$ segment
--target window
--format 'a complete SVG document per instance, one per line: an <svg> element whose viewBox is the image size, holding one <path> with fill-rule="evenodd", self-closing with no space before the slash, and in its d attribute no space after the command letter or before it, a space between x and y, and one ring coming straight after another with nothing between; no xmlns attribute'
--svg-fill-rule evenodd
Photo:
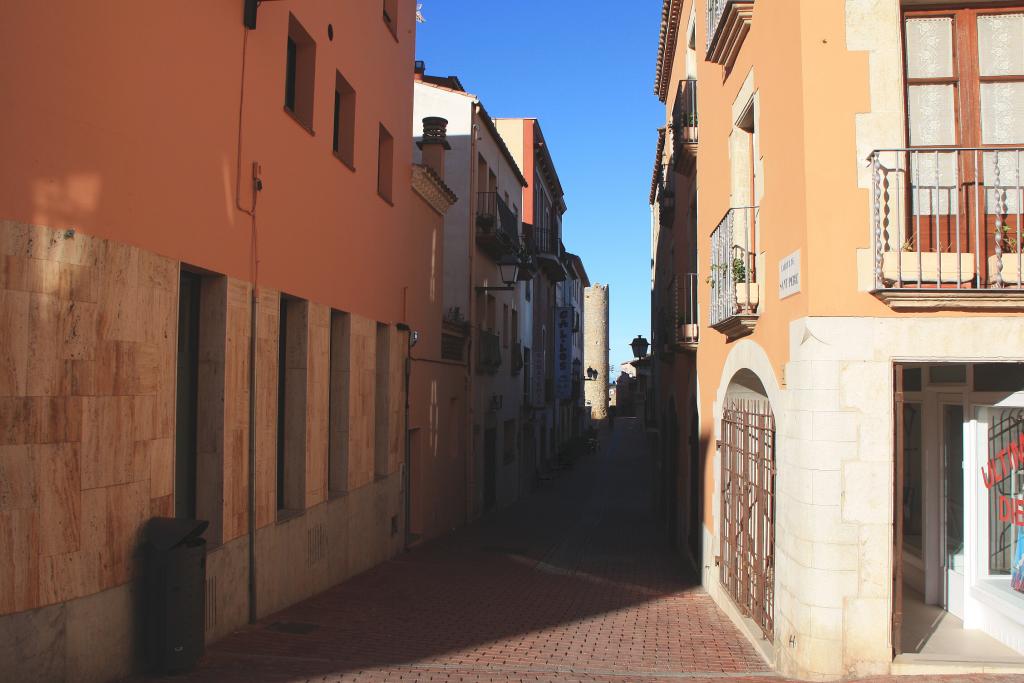
<svg viewBox="0 0 1024 683"><path fill-rule="evenodd" d="M502 343L503 347L508 348L510 335L509 320L509 306L505 303L503 306L502 333Z"/></svg>
<svg viewBox="0 0 1024 683"><path fill-rule="evenodd" d="M279 335L277 465L277 511L302 511L305 507L306 415L308 327L308 302L282 295L280 306Z"/></svg>
<svg viewBox="0 0 1024 683"><path fill-rule="evenodd" d="M180 518L196 518L198 385L199 377L199 336L201 276L183 270L180 276L177 366L177 387L175 481L175 515Z"/></svg>
<svg viewBox="0 0 1024 683"><path fill-rule="evenodd" d="M334 99L333 136L332 147L335 155L351 168L354 168L354 151L356 99L355 91L339 71L336 75L336 83Z"/></svg>
<svg viewBox="0 0 1024 683"><path fill-rule="evenodd" d="M385 24L393 35L397 39L398 0L383 0L383 19Z"/></svg>
<svg viewBox="0 0 1024 683"><path fill-rule="evenodd" d="M515 462L517 449L517 441L518 431L515 419L505 420L503 427L503 463L507 465Z"/></svg>
<svg viewBox="0 0 1024 683"><path fill-rule="evenodd" d="M393 149L393 138L384 126L380 124L379 131L378 154L378 176L377 180L378 194L388 202L392 202Z"/></svg>
<svg viewBox="0 0 1024 683"><path fill-rule="evenodd" d="M286 66L284 107L308 132L313 133L314 85L316 44L293 15L289 15L289 22L286 55Z"/></svg>
<svg viewBox="0 0 1024 683"><path fill-rule="evenodd" d="M389 438L390 434L389 405L390 392L392 388L390 384L390 330L387 325L378 323L376 330L375 370L376 374L375 397L375 475L379 477L387 476L390 472Z"/></svg>
<svg viewBox="0 0 1024 683"><path fill-rule="evenodd" d="M349 392L351 373L351 324L349 314L332 310L330 325L328 456L328 485L330 493L341 493L348 490L349 439L349 417L350 413Z"/></svg>
<svg viewBox="0 0 1024 683"><path fill-rule="evenodd" d="M511 312L511 329L512 341L515 345L519 343L519 331L518 312L513 308Z"/></svg>
<svg viewBox="0 0 1024 683"><path fill-rule="evenodd" d="M1024 133L1024 112L1011 104L1024 99L1024 54L1007 46L1019 46L1024 39L1024 14L1019 10L977 9L907 12L905 19L906 67L908 126L911 146L962 145L966 146L1020 144Z"/></svg>
<svg viewBox="0 0 1024 683"><path fill-rule="evenodd" d="M225 278L182 270L180 276L177 367L174 501L176 517L209 520L207 539L212 546L220 543L223 533L225 363L227 304L227 282Z"/></svg>

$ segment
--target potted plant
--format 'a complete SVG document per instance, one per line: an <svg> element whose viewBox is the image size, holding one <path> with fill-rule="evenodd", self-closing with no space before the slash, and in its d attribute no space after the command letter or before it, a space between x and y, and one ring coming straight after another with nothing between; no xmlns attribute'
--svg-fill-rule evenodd
<svg viewBox="0 0 1024 683"><path fill-rule="evenodd" d="M497 220L495 214L485 213L477 214L476 221L477 227L484 232L492 232L496 225Z"/></svg>
<svg viewBox="0 0 1024 683"><path fill-rule="evenodd" d="M887 251L882 254L882 279L887 283L906 282L920 282L950 284L970 282L976 275L974 254L966 251L955 253L952 244L940 245L939 254L932 250L919 250L913 237L909 237L901 245L899 251Z"/></svg>

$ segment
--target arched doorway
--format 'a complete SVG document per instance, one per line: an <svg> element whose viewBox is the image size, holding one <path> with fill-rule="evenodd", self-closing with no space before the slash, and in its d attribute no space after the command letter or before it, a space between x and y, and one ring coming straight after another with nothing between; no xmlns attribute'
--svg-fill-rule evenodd
<svg viewBox="0 0 1024 683"><path fill-rule="evenodd" d="M741 369L732 379L726 393L721 422L720 455L721 459L720 516L720 581L742 613L756 622L768 640L773 641L774 610L775 446L775 419L765 388L754 372Z"/></svg>

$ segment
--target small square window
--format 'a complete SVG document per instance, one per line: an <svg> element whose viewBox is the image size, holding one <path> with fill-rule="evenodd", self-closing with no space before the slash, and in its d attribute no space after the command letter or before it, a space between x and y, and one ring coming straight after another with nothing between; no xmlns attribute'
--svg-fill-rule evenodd
<svg viewBox="0 0 1024 683"><path fill-rule="evenodd" d="M340 72L336 74L336 84L334 100L333 139L333 151L342 161L350 167L354 167L355 114L356 110L356 95L354 90Z"/></svg>
<svg viewBox="0 0 1024 683"><path fill-rule="evenodd" d="M286 64L284 107L304 128L313 133L313 124L315 63L316 44L293 15L289 15L288 37L286 47Z"/></svg>
<svg viewBox="0 0 1024 683"><path fill-rule="evenodd" d="M390 203L392 198L393 154L393 138L384 126L380 124L379 131L378 156L378 192L381 197Z"/></svg>

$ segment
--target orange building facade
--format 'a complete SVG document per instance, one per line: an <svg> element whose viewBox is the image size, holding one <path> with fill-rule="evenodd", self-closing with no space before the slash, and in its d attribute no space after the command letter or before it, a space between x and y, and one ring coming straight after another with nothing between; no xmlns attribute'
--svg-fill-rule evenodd
<svg viewBox="0 0 1024 683"><path fill-rule="evenodd" d="M205 631L207 642L332 585L400 552L412 527L433 536L467 518L465 433L466 403L466 365L441 363L444 214L457 198L430 163L413 164L410 129L416 5L410 0L336 5L298 0L260 3L255 15L243 15L243 3L213 3L200 14L189 4L106 3L103 8L75 2L7 7L0 35L13 58L1 65L4 162L0 169L0 612L0 668L14 680L109 680L143 667L138 611L145 522L153 516L207 519Z"/></svg>
<svg viewBox="0 0 1024 683"><path fill-rule="evenodd" d="M1021 497L1019 446L1024 405L1024 345L1021 229L1024 68L1024 9L1019 3L711 0L665 0L654 92L666 106L666 124L659 132L651 192L653 253L652 314L655 410L659 424L664 512L676 540L700 569L705 587L780 672L825 681L857 674L1024 669L1022 592L1024 539L1012 513Z"/></svg>

